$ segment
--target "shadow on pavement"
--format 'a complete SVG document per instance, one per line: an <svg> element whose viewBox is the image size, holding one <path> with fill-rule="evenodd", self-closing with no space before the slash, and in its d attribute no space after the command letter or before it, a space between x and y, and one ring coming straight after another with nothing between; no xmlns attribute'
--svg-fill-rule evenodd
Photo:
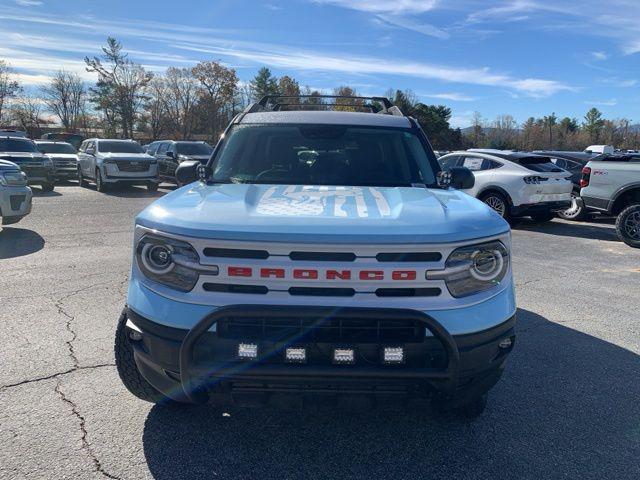
<svg viewBox="0 0 640 480"><path fill-rule="evenodd" d="M162 184L156 192L148 191L146 187L142 186L111 185L105 193L107 195L122 198L133 198L150 197L148 198L160 197L175 189L171 186Z"/></svg>
<svg viewBox="0 0 640 480"><path fill-rule="evenodd" d="M14 258L31 254L41 250L45 244L44 238L37 233L31 230L21 228L5 227L0 227L0 259L5 259Z"/></svg>
<svg viewBox="0 0 640 480"><path fill-rule="evenodd" d="M34 197L54 197L63 196L60 192L55 190L47 192L42 191L41 189L37 187L31 186Z"/></svg>
<svg viewBox="0 0 640 480"><path fill-rule="evenodd" d="M559 236L578 237L588 239L592 239L618 242L619 240L615 230L615 221L608 218L602 218L597 221L583 222L563 222L556 220L540 224L536 224L530 221L523 220L511 226L515 230L533 231L546 234Z"/></svg>
<svg viewBox="0 0 640 480"><path fill-rule="evenodd" d="M324 407L311 410L241 409L183 406L154 406L148 415L143 434L143 448L150 471L156 479L193 478L444 478L449 479L522 478L640 478L640 384L636 381L640 366L640 357L631 351L550 321L532 312L518 310L518 341L505 375L491 393L487 410L482 417L472 423L432 415L427 408L412 406L404 410L366 409L349 411Z"/></svg>

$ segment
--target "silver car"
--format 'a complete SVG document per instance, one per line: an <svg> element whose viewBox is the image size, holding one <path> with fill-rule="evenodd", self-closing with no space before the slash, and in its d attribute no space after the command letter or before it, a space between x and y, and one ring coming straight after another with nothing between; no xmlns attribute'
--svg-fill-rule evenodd
<svg viewBox="0 0 640 480"><path fill-rule="evenodd" d="M35 142L39 150L44 154L51 159L54 165L56 181L73 180L77 179L78 171L78 157L76 149L70 143L46 140L36 140Z"/></svg>
<svg viewBox="0 0 640 480"><path fill-rule="evenodd" d="M87 186L89 181L95 182L98 192L104 192L109 186L117 184L138 185L146 185L149 191L156 191L159 183L157 159L146 153L138 143L132 140L120 140L91 138L84 141L80 147L78 155L78 179L81 186Z"/></svg>
<svg viewBox="0 0 640 480"><path fill-rule="evenodd" d="M11 162L0 160L0 216L2 225L7 225L16 223L31 212L32 202L32 191L27 185L27 176L17 165Z"/></svg>

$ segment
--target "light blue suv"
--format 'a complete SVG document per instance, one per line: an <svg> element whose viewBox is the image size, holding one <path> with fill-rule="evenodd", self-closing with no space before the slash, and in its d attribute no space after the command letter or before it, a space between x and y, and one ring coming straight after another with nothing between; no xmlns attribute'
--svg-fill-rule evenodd
<svg viewBox="0 0 640 480"><path fill-rule="evenodd" d="M437 408L454 409L468 416L480 415L486 404L487 392L499 379L513 345L516 307L510 255L511 243L509 224L485 204L458 190L473 187L473 173L459 166L442 173L430 145L418 123L382 98L342 97L338 106L333 96L296 99L267 96L234 118L205 166L193 161L182 162L176 176L185 185L151 204L136 218L133 260L127 304L118 323L115 344L116 363L123 383L135 395L148 401L213 402L256 396L265 400L277 395L289 398L343 394L387 397L398 395L431 399Z"/></svg>

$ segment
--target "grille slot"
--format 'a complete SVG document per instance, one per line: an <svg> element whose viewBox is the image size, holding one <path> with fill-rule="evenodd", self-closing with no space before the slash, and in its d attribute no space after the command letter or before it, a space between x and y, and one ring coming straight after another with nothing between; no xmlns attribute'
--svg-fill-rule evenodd
<svg viewBox="0 0 640 480"><path fill-rule="evenodd" d="M375 258L380 262L436 262L442 260L442 254L439 252L393 252L389 253L378 253Z"/></svg>
<svg viewBox="0 0 640 480"><path fill-rule="evenodd" d="M204 283L203 288L205 291L212 292L233 293L246 294L267 294L269 291L266 286L242 285L232 284Z"/></svg>
<svg viewBox="0 0 640 480"><path fill-rule="evenodd" d="M439 296L442 292L440 288L380 288L375 291L376 296L381 297L432 297Z"/></svg>
<svg viewBox="0 0 640 480"><path fill-rule="evenodd" d="M292 287L288 290L290 295L299 296L330 296L351 297L355 295L355 290L352 288L336 288L314 287Z"/></svg>
<svg viewBox="0 0 640 480"><path fill-rule="evenodd" d="M356 257L355 253L341 252L308 252L294 251L289 254L289 259L296 261L340 261L351 262L355 261Z"/></svg>
<svg viewBox="0 0 640 480"><path fill-rule="evenodd" d="M269 256L269 252L265 250L232 249L207 247L203 251L204 255L208 257L229 258L258 259L267 259Z"/></svg>
<svg viewBox="0 0 640 480"><path fill-rule="evenodd" d="M20 207L25 200L26 199L26 195L11 195L10 198L10 205L12 210L19 210Z"/></svg>
<svg viewBox="0 0 640 480"><path fill-rule="evenodd" d="M222 338L241 340L258 340L281 341L292 338L301 343L307 342L322 343L414 343L423 342L425 334L425 328L422 322L410 320L383 320L350 318L346 317L313 319L292 317L286 318L236 318L230 317L219 321L217 325L218 336Z"/></svg>

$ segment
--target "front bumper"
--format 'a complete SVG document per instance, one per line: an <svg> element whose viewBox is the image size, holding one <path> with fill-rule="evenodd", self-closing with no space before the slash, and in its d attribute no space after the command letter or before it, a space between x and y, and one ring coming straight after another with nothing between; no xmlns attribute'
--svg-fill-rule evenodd
<svg viewBox="0 0 640 480"><path fill-rule="evenodd" d="M73 168L56 168L55 173L55 180L76 180L78 177L78 171L77 167Z"/></svg>
<svg viewBox="0 0 640 480"><path fill-rule="evenodd" d="M212 395L233 397L239 394L252 394L264 397L270 394L292 393L317 395L342 393L383 395L436 396L447 399L454 406L482 394L491 388L500 378L506 358L513 347L515 315L498 325L472 334L452 336L434 317L415 310L387 309L240 305L220 308L205 316L189 330L168 327L152 321L130 309L126 311L129 328L142 333L142 340L131 341L137 366L143 377L164 395L177 401L204 402ZM314 329L330 320L353 318L363 320L410 319L424 325L432 336L425 335L418 340L402 344L406 359L403 365L385 365L381 357L382 343L373 342L327 343L309 340L310 329L292 338L258 340L260 358L252 363L235 359L238 344L243 339L226 337L216 324L224 319L256 316L277 320L292 316L313 320ZM283 353L284 347L305 344L310 356L306 364L291 364L284 362ZM333 347L352 347L357 354L354 365L333 365L330 357ZM511 346L504 348L499 347L500 341L511 338Z"/></svg>
<svg viewBox="0 0 640 480"><path fill-rule="evenodd" d="M2 218L2 224L6 225L15 223L31 212L32 204L32 190L28 187L0 187L0 215Z"/></svg>
<svg viewBox="0 0 640 480"><path fill-rule="evenodd" d="M525 204L511 207L511 215L516 216L525 216L535 214L541 214L565 210L571 206L571 199L559 201L545 202L530 204Z"/></svg>

